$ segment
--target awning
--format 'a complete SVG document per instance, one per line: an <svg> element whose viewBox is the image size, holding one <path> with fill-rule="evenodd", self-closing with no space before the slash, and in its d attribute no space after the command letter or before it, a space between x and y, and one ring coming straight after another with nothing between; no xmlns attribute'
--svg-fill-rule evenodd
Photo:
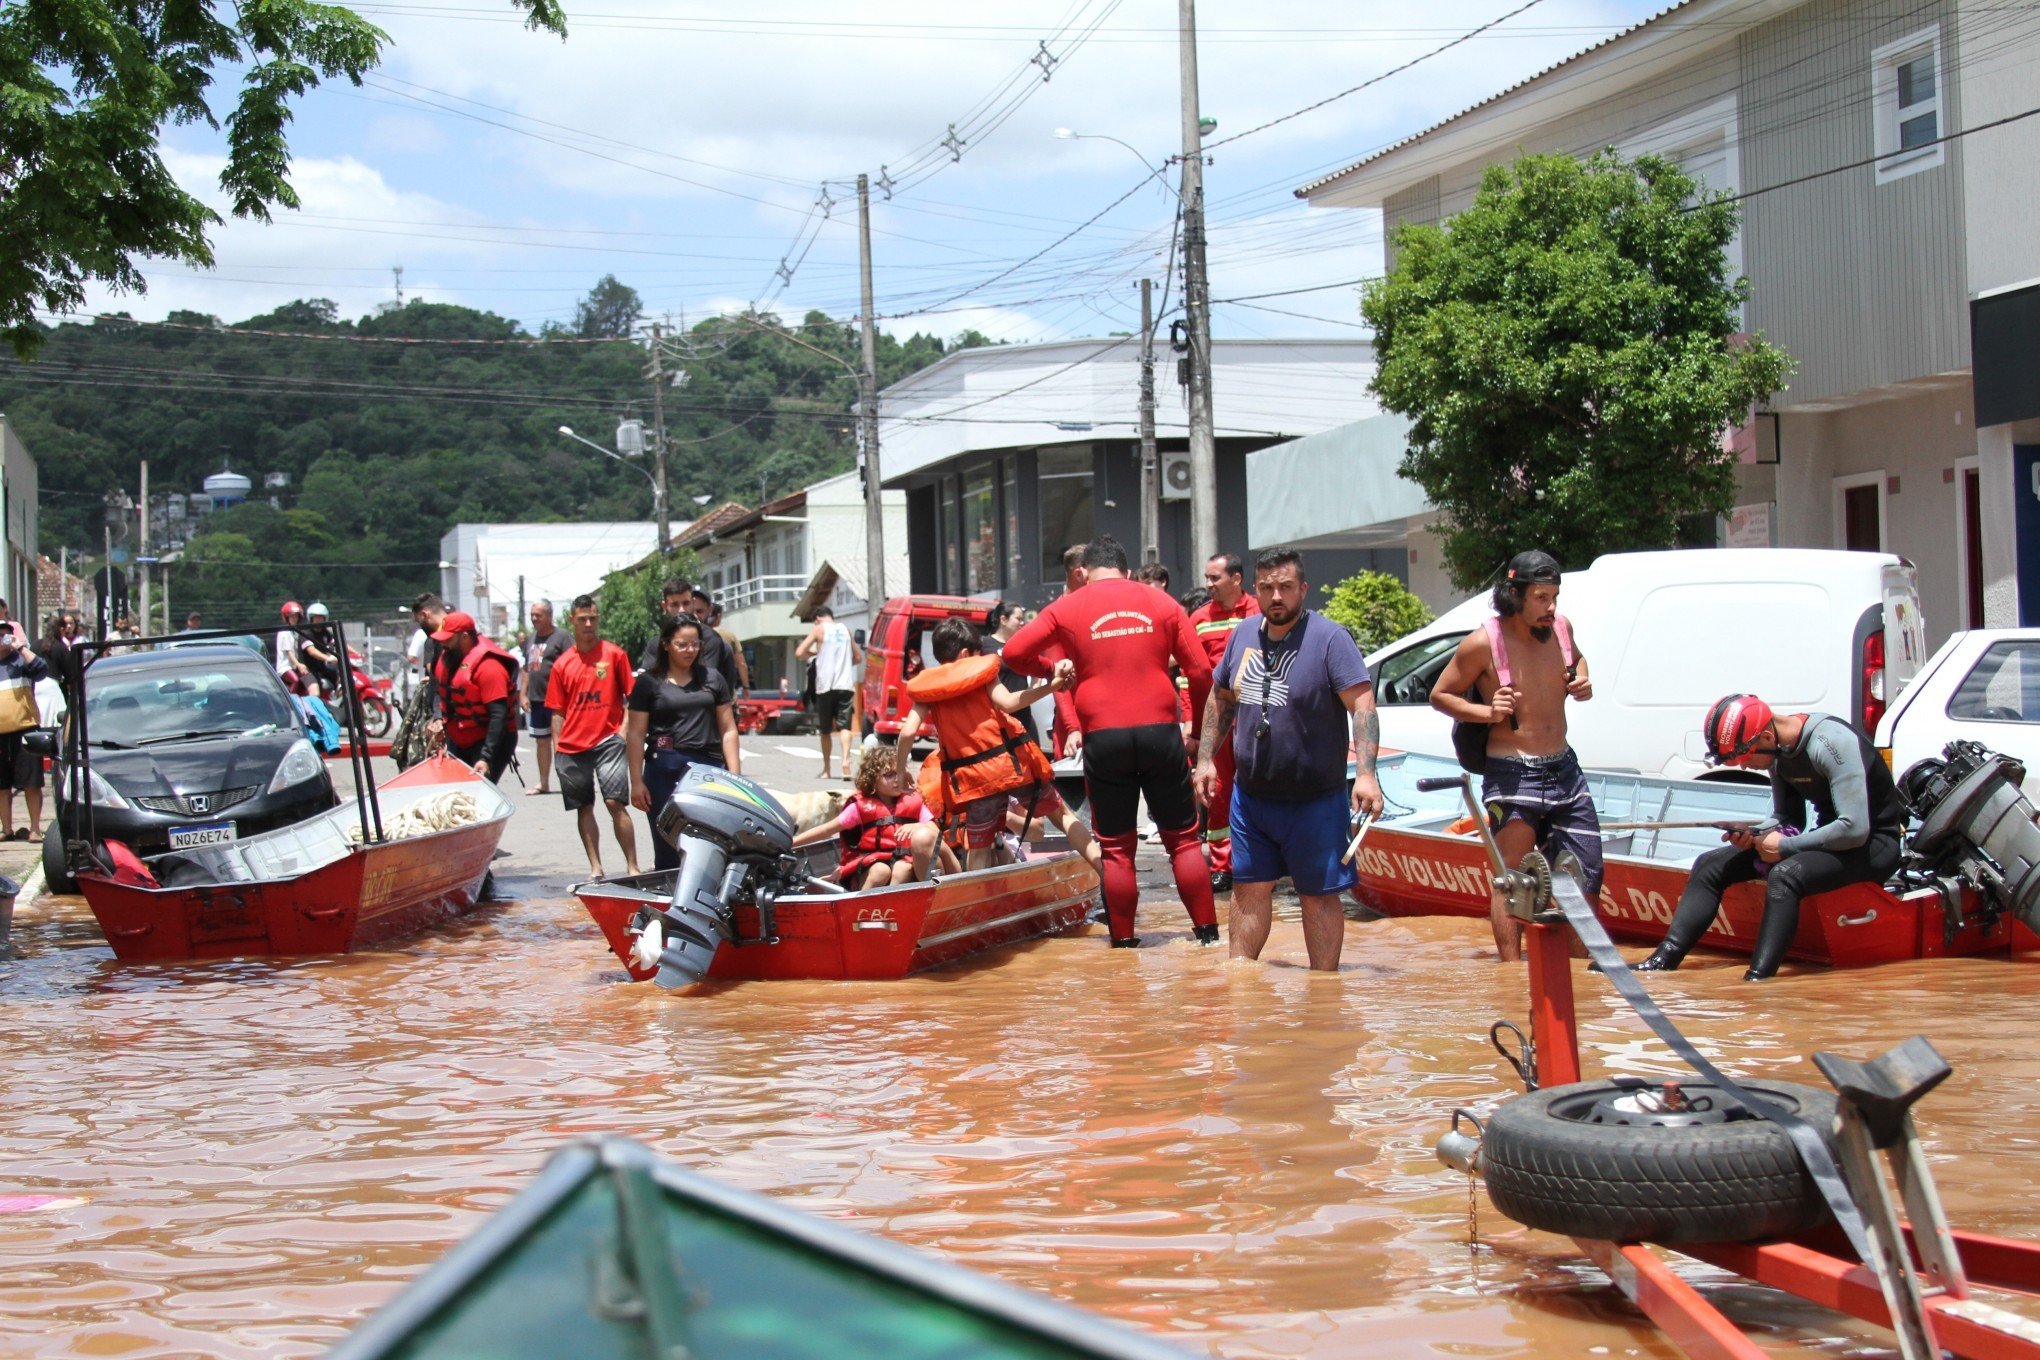
<svg viewBox="0 0 2040 1360"><path fill-rule="evenodd" d="M812 619L815 610L830 599L839 584L861 599L868 600L864 560L860 557L839 562L827 558L819 564L805 592L795 604L791 613L802 620ZM887 555L886 574L889 595L908 594L911 568L909 557L903 554Z"/></svg>
<svg viewBox="0 0 2040 1360"><path fill-rule="evenodd" d="M1386 414L1253 452L1247 457L1248 533L1252 549L1277 546L1347 548L1387 546L1402 541L1405 520L1431 511L1420 487L1400 476L1399 467L1407 445L1409 422L1399 415Z"/></svg>

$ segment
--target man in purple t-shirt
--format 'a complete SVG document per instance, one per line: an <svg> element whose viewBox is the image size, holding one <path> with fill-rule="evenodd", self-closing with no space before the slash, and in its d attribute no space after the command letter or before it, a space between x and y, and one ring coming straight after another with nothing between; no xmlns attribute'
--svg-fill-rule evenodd
<svg viewBox="0 0 2040 1360"><path fill-rule="evenodd" d="M1379 816L1384 802L1375 771L1380 726L1365 661L1347 630L1302 607L1308 586L1300 553L1280 549L1262 553L1255 563L1255 590L1263 618L1235 629L1216 672L1205 712L1195 783L1200 799L1208 802L1216 785L1216 742L1231 738L1237 770L1231 807L1234 893L1229 929L1231 956L1257 959L1269 933L1273 884L1289 876L1301 899L1305 940L1311 969L1336 970L1343 942L1344 914L1338 897L1357 883L1356 871L1342 860L1354 811ZM1349 734L1358 769L1349 795L1345 784Z"/></svg>

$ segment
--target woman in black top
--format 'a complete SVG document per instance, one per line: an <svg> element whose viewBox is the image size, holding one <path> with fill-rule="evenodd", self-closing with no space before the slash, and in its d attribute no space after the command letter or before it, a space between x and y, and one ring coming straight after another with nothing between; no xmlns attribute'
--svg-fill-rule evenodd
<svg viewBox="0 0 2040 1360"><path fill-rule="evenodd" d="M639 670L630 694L624 732L634 806L646 813L651 824L655 869L676 868L679 863L678 851L657 833L657 814L692 764L705 764L740 772L741 757L730 684L716 669L700 664L703 626L694 616L684 614L663 620L655 655L662 664Z"/></svg>

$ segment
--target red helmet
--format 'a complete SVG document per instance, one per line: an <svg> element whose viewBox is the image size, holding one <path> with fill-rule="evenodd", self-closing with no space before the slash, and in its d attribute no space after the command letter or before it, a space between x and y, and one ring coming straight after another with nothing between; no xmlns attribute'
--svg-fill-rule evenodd
<svg viewBox="0 0 2040 1360"><path fill-rule="evenodd" d="M294 615L302 614L302 607L296 600L288 600L281 607L281 613L284 618L288 618Z"/></svg>
<svg viewBox="0 0 2040 1360"><path fill-rule="evenodd" d="M1774 711L1759 697L1747 694L1733 694L1718 700L1708 711L1703 727L1711 765L1741 765L1753 751L1760 736L1774 721Z"/></svg>

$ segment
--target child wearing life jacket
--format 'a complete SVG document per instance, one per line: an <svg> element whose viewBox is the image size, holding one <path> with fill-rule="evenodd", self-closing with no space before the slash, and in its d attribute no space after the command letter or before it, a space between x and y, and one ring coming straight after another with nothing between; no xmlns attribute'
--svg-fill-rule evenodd
<svg viewBox="0 0 2040 1360"><path fill-rule="evenodd" d="M1072 669L1064 665L1051 680L1016 693L999 682L1000 656L981 655L978 631L965 619L946 619L936 626L931 641L937 663L905 684L914 706L902 723L898 748L907 752L924 725L933 726L940 750L923 765L919 781L924 800L937 807L946 824L962 827L967 869L987 868L994 864L999 833L1007 827L1009 811L1018 809L1025 822L1039 815L1064 830L1074 847L1097 867L1101 855L1087 828L1075 818L1056 791L1049 761L1014 714L1071 684Z"/></svg>
<svg viewBox="0 0 2040 1360"><path fill-rule="evenodd" d="M837 835L843 840L837 880L854 889L867 889L926 880L940 834L933 815L918 793L907 790L895 751L882 745L867 752L857 771L854 796L847 802L838 818L797 834L792 843L796 847L819 843Z"/></svg>

